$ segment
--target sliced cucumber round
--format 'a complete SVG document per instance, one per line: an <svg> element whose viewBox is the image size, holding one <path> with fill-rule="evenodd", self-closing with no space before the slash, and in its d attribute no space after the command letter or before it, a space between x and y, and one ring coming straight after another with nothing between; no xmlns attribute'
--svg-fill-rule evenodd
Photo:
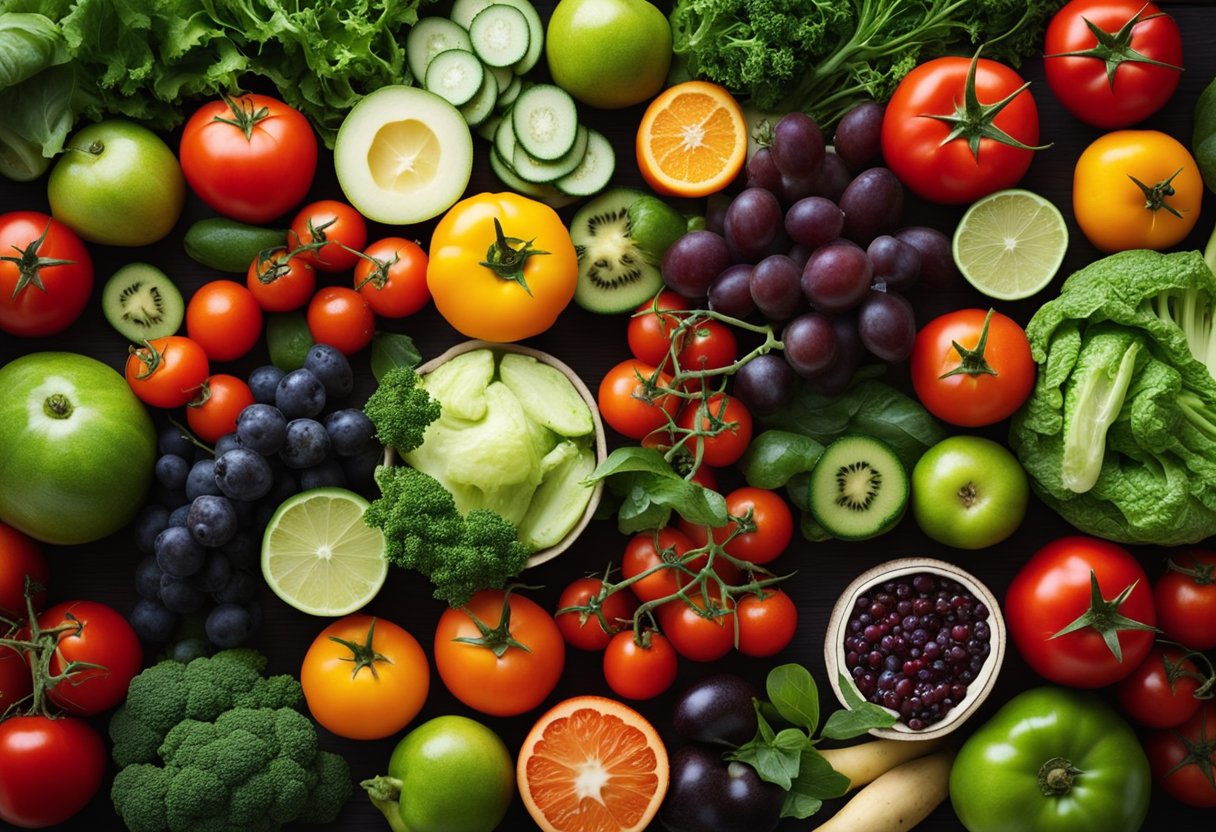
<svg viewBox="0 0 1216 832"><path fill-rule="evenodd" d="M496 2L479 12L470 25L469 34L475 54L489 67L510 67L522 59L526 53L529 45L530 31L524 14L515 7Z"/></svg>
<svg viewBox="0 0 1216 832"><path fill-rule="evenodd" d="M500 92L496 103L496 107L500 112L504 112L511 107L524 87L524 83L519 76L512 76L512 81Z"/></svg>
<svg viewBox="0 0 1216 832"><path fill-rule="evenodd" d="M473 53L460 49L452 49L437 54L427 66L424 88L439 96L453 105L459 107L471 101L481 89L486 75L484 65Z"/></svg>
<svg viewBox="0 0 1216 832"><path fill-rule="evenodd" d="M489 156L491 170L508 189L548 204L556 210L574 203L579 198L563 194L550 184L530 183L518 177L507 162L503 161L497 154L492 152Z"/></svg>
<svg viewBox="0 0 1216 832"><path fill-rule="evenodd" d="M552 84L536 84L521 92L512 107L512 122L518 142L530 156L539 161L553 161L561 158L573 147L578 136L577 108L572 97L562 89Z"/></svg>
<svg viewBox="0 0 1216 832"><path fill-rule="evenodd" d="M541 183L552 182L573 172L581 162L588 146L588 129L580 125L577 129L576 140L568 152L558 159L551 161L536 160L524 150L522 144L516 144L511 158L512 166L518 175L525 180Z"/></svg>
<svg viewBox="0 0 1216 832"><path fill-rule="evenodd" d="M586 149L579 164L574 170L554 181L554 186L564 193L578 197L594 195L608 186L615 169L615 154L611 144L602 134L595 130L587 128L588 139Z"/></svg>
<svg viewBox="0 0 1216 832"><path fill-rule="evenodd" d="M470 127L476 127L489 118L494 111L497 98L497 84L492 74L487 70L483 76L482 84L472 99L459 107L461 113Z"/></svg>
<svg viewBox="0 0 1216 832"><path fill-rule="evenodd" d="M406 37L406 57L411 77L420 84L424 83L428 65L438 53L454 49L472 50L472 45L466 28L458 25L447 18L441 17L426 17L417 21Z"/></svg>
<svg viewBox="0 0 1216 832"><path fill-rule="evenodd" d="M845 540L863 540L875 537L892 529L902 517L908 502L910 490L908 475L900 459L886 443L865 435L845 435L832 442L824 451L810 473L809 496L809 510L814 520L833 537Z"/></svg>

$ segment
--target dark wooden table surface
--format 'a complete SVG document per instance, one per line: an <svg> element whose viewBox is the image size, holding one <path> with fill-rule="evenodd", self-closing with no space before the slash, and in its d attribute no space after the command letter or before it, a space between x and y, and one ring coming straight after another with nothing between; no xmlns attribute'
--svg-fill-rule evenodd
<svg viewBox="0 0 1216 832"><path fill-rule="evenodd" d="M1043 505L1033 499L1025 523L1009 540L978 553L951 550L926 539L909 516L890 534L873 542L811 544L799 539L775 565L782 571L797 571L786 587L799 606L798 634L784 654L766 661L732 655L711 668L738 672L760 685L768 668L785 661L802 662L816 675L826 707L831 696L822 667L823 636L831 607L844 586L866 568L895 556L928 555L952 560L977 575L1000 597L1020 565L1041 545L1072 530ZM127 345L104 321L97 299L103 282L119 265L139 259L154 262L174 278L186 296L215 275L186 258L180 240L189 224L209 213L193 196L172 235L149 250L135 251L92 246L98 276L94 299L77 324L57 337L23 340L0 335L0 364L28 352L50 349L79 351L121 368ZM1076 122L1054 99L1044 81L1041 60L1030 60L1022 68L1036 95L1042 123L1042 140L1053 145L1037 155L1023 186L1053 199L1069 222L1073 243L1056 282L1038 298L997 307L1024 323L1069 273L1099 256L1073 222L1070 196L1073 165L1081 150L1101 132ZM45 547L52 567L51 601L81 598L101 600L127 613L137 601L132 574L140 557L127 531L98 542L74 548ZM1164 130L1189 145L1195 100L1216 73L1216 9L1211 2L1168 5L1183 29L1186 70L1174 99L1144 126ZM571 305L551 330L527 343L553 353L572 365L593 388L612 365L627 356L624 317L597 317ZM564 678L540 710L512 719L485 717L459 704L433 672L430 698L415 724L441 714L464 714L489 724L515 752L536 717L549 705L574 694L612 695L602 679L599 655L568 650ZM551 610L562 587L578 575L600 570L620 555L625 539L610 522L598 522L563 556L526 574L528 584L544 586L531 595ZM263 589L264 625L252 645L268 654L271 672L297 674L306 647L327 622L295 611ZM392 568L386 586L366 611L404 625L429 649L442 605L430 597L430 586L414 574ZM641 107L612 112L584 112L585 120L610 135L620 154L613 185L643 186L631 150ZM346 755L356 781L382 772L397 738L367 743L343 740L321 731L323 747ZM412 335L427 359L462 339L430 307L416 316L384 327ZM1146 830L1215 828L1216 814L1184 807L1155 791ZM1012 648L1006 658L997 687L982 711L959 734L964 735L1018 691L1041 683ZM668 694L638 706L675 748L679 741L671 729L671 708L679 692L712 669L682 659L678 680ZM914 297L919 323L954 308L989 305L968 287L933 296L923 292ZM23 186L0 181L0 210L47 209L44 179ZM359 791L331 828L380 832L386 827L383 819ZM117 825L108 799L108 780L97 798L63 829L107 829ZM910 199L907 217L951 231L962 210L924 205ZM488 168L486 143L476 140L477 159L469 192L502 189ZM1203 215L1184 248L1201 248L1214 226L1216 195L1206 193ZM311 198L343 198L333 176L329 155L324 153ZM961 829L947 802L918 828L931 832ZM1134 550L1153 578L1161 571L1166 551L1145 546ZM517 797L501 829L524 830L534 827ZM365 396L373 385L365 352L353 358L359 378L357 396ZM249 357L224 369L239 374L267 360L262 346ZM782 830L813 828L814 820L783 822ZM430 226L404 230L426 242ZM1005 424L982 433L1004 440ZM900 367L890 377L906 386L906 374ZM838 807L838 800L825 807L820 820ZM389 228L372 228L372 239Z"/></svg>

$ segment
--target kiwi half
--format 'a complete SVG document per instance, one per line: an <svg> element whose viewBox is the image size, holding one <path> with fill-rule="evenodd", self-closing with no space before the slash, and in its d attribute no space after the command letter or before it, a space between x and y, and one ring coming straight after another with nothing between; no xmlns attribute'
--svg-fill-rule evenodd
<svg viewBox="0 0 1216 832"><path fill-rule="evenodd" d="M885 533L896 525L905 511L910 491L908 475L901 461L888 445L871 437L859 435L847 435L839 438L827 447L811 471L809 491L809 510L821 527L834 537L846 540L863 540Z"/></svg>
<svg viewBox="0 0 1216 832"><path fill-rule="evenodd" d="M133 343L137 343L174 334L183 322L185 306L182 295L172 280L159 269L146 263L133 263L122 267L109 278L102 291L102 310L108 322L124 337Z"/></svg>
<svg viewBox="0 0 1216 832"><path fill-rule="evenodd" d="M579 274L574 300L578 305L592 312L610 314L631 311L658 292L662 285L661 273L630 236L629 208L644 193L630 189L618 188L609 191L585 204L575 215L570 226L570 234L578 252Z"/></svg>

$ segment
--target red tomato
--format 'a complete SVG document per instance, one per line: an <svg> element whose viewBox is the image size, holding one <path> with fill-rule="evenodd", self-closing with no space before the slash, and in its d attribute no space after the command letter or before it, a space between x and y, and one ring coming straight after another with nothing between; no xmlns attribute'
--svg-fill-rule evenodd
<svg viewBox="0 0 1216 832"><path fill-rule="evenodd" d="M364 250L354 267L354 287L378 316L389 318L401 318L415 314L429 302L431 296L426 280L428 260L426 252L415 242L400 237L388 237L374 242Z"/></svg>
<svg viewBox="0 0 1216 832"><path fill-rule="evenodd" d="M715 320L709 319L700 322L686 330L683 335L682 342L678 355L678 363L682 372L698 372L728 367L738 359L737 340L733 331L726 325ZM689 379L688 389L696 391L701 389L701 378ZM708 379L711 385L721 377L712 377Z"/></svg>
<svg viewBox="0 0 1216 832"><path fill-rule="evenodd" d="M0 331L22 337L41 337L61 332L76 320L87 305L93 285L93 265L85 245L71 229L46 214L34 211L17 211L0 215Z"/></svg>
<svg viewBox="0 0 1216 832"><path fill-rule="evenodd" d="M67 627L59 636L56 650L50 664L51 674L60 674L71 661L98 664L100 668L81 669L48 690L48 697L62 709L74 715L88 716L100 713L118 704L125 699L130 681L139 672L142 662L142 649L137 636L125 618L109 606L93 601L73 601L54 605L39 616L38 627L43 630Z"/></svg>
<svg viewBox="0 0 1216 832"><path fill-rule="evenodd" d="M622 577L628 580L652 569L656 570L631 584L630 588L641 601L655 600L674 594L680 586L687 582L688 575L682 575L677 567L654 569L661 564L674 564L679 562L684 554L695 547L693 541L681 531L670 526L659 530L638 533L631 538L626 546L622 560ZM688 568L694 571L698 568L689 563Z"/></svg>
<svg viewBox="0 0 1216 832"><path fill-rule="evenodd" d="M1180 727L1155 731L1146 738L1144 745L1155 780L1168 793L1176 799L1191 806L1210 808L1216 807L1216 785L1213 781L1212 772L1216 762L1216 703L1208 699L1193 716Z"/></svg>
<svg viewBox="0 0 1216 832"><path fill-rule="evenodd" d="M290 226L289 239L295 248L303 248L296 255L321 272L342 272L351 269L360 258L358 252L366 245L367 235L366 221L358 211L346 203L334 200L322 200L308 205L299 211Z"/></svg>
<svg viewBox="0 0 1216 832"><path fill-rule="evenodd" d="M782 651L791 643L797 628L797 607L783 590L766 588L761 591L761 595L749 594L743 596L736 602L735 613L738 620L738 650L745 655L755 657L767 657Z"/></svg>
<svg viewBox="0 0 1216 832"><path fill-rule="evenodd" d="M1154 587L1154 595L1159 625L1165 638L1196 650L1206 650L1216 647L1216 552L1189 548L1170 557L1170 566Z"/></svg>
<svg viewBox="0 0 1216 832"><path fill-rule="evenodd" d="M680 405L680 398L662 392L671 386L671 376L664 372L656 374L656 367L633 359L621 362L609 371L601 382L598 392L598 404L603 420L613 429L627 438L641 440L649 434L668 425L670 418L674 418ZM653 376L653 387L648 383Z"/></svg>
<svg viewBox="0 0 1216 832"><path fill-rule="evenodd" d="M596 651L605 649L614 634L630 626L637 603L632 593L626 590L615 592L601 599L600 594L605 583L599 578L583 577L573 581L564 589L559 598L555 620L567 644L581 650Z"/></svg>
<svg viewBox="0 0 1216 832"><path fill-rule="evenodd" d="M247 274L246 285L265 312L281 312L292 311L305 305L313 295L316 284L316 274L312 267L297 257L289 257L286 249L279 249L252 263Z"/></svg>
<svg viewBox="0 0 1216 832"><path fill-rule="evenodd" d="M906 186L927 200L949 204L969 203L998 190L1013 187L1028 171L1039 136L1038 109L1029 91L1019 92L1004 108L992 115L966 114L966 87L974 63L974 91L982 108L992 107L1018 91L1025 82L1013 69L992 60L943 57L919 65L905 76L887 105L882 126L882 152L887 165ZM949 140L953 125L933 116L957 117L989 122L1026 147L1021 148L986 137L979 138L978 155L971 150L966 134Z"/></svg>
<svg viewBox="0 0 1216 832"><path fill-rule="evenodd" d="M205 284L196 291L188 303L185 316L187 335L201 346L211 361L231 361L244 357L257 343L261 334L263 321L262 310L252 291L239 283L229 280L215 280Z"/></svg>
<svg viewBox="0 0 1216 832"><path fill-rule="evenodd" d="M4 714L15 704L21 702L32 693L32 679L30 667L25 657L10 647L0 646L0 714Z"/></svg>
<svg viewBox="0 0 1216 832"><path fill-rule="evenodd" d="M1204 679L1195 663L1182 650L1157 645L1149 654L1145 661L1130 674L1119 682L1116 689L1119 702L1125 713L1138 723L1148 727L1162 728L1177 726L1189 719L1202 703L1194 695Z"/></svg>
<svg viewBox="0 0 1216 832"><path fill-rule="evenodd" d="M208 205L223 215L250 223L264 223L279 217L301 202L311 186L317 164L317 141L310 124L300 112L278 100L264 95L247 94L206 103L192 115L183 129L179 156L184 175L192 190Z"/></svg>
<svg viewBox="0 0 1216 832"><path fill-rule="evenodd" d="M1125 548L1094 538L1075 536L1062 538L1043 547L1024 564L1011 583L1006 596L1005 609L1009 633L1022 656L1036 673L1054 682L1076 687L1095 688L1112 684L1134 672L1152 649L1156 619L1151 591L1144 570ZM1116 634L1121 657L1105 642L1100 628ZM1062 634L1093 609L1094 623ZM1095 579L1102 599L1092 604L1092 586Z"/></svg>
<svg viewBox="0 0 1216 832"><path fill-rule="evenodd" d="M26 615L25 585L27 577L43 588L33 596L35 612L40 610L45 600L47 586L49 582L49 567L37 543L31 538L10 526L0 522L0 616L12 620L23 619Z"/></svg>
<svg viewBox="0 0 1216 832"><path fill-rule="evenodd" d="M1047 82L1058 99L1072 115L1089 125L1108 129L1134 125L1157 111L1170 99L1178 85L1182 69L1182 39L1176 22L1155 4L1137 0L1073 0L1058 11L1047 27L1044 64ZM1091 25L1114 39L1112 46L1100 46ZM1118 58L1110 75L1106 56Z"/></svg>
<svg viewBox="0 0 1216 832"><path fill-rule="evenodd" d="M663 290L655 298L640 305L629 322L627 330L627 340L631 353L641 362L657 367L669 357L672 338L682 316L661 313L671 310L686 310L689 302L675 291Z"/></svg>
<svg viewBox="0 0 1216 832"><path fill-rule="evenodd" d="M315 343L332 345L346 356L355 353L369 345L375 332L375 317L369 305L360 294L352 288L337 286L327 286L317 291L310 302L306 315L309 330Z"/></svg>
<svg viewBox="0 0 1216 832"><path fill-rule="evenodd" d="M0 723L0 820L26 828L43 828L63 823L84 808L98 790L105 774L108 757L105 746L97 732L85 721L71 717L17 716Z"/></svg>
<svg viewBox="0 0 1216 832"><path fill-rule="evenodd" d="M693 661L707 662L719 660L728 653L734 645L735 635L735 621L732 601L723 603L715 592L710 591L707 596L699 592L690 596L689 601L675 600L666 603L657 608L659 626L678 654Z"/></svg>
<svg viewBox="0 0 1216 832"><path fill-rule="evenodd" d="M603 659L604 676L609 687L620 697L633 700L642 700L656 697L669 689L675 680L678 668L677 654L669 641L660 633L649 631L643 636L643 644L636 643L632 629L615 635L606 648Z"/></svg>
<svg viewBox="0 0 1216 832"><path fill-rule="evenodd" d="M198 397L188 404L186 413L188 426L202 441L214 444L219 438L236 430L236 420L244 408L254 403L254 397L246 382L235 376L224 374L216 374L204 381Z"/></svg>
<svg viewBox="0 0 1216 832"><path fill-rule="evenodd" d="M742 487L725 496L728 516L740 519L714 530L714 540L721 544L735 526L742 525L744 530L725 545L724 550L733 557L759 565L770 562L784 552L792 540L794 528L793 514L783 498L775 492L752 487ZM708 538L707 528L680 519L679 526L697 546L704 546Z"/></svg>
<svg viewBox="0 0 1216 832"><path fill-rule="evenodd" d="M143 347L131 347L125 367L125 377L131 388L140 399L151 406L169 409L185 405L197 395L200 387L209 374L209 364L205 351L198 343L184 336L168 336L151 341Z"/></svg>
<svg viewBox="0 0 1216 832"><path fill-rule="evenodd" d="M951 424L969 427L990 425L1009 417L1022 405L1034 386L1036 367L1025 332L1014 320L991 309L963 309L940 316L918 331L910 361L913 386L923 405L937 417Z"/></svg>
<svg viewBox="0 0 1216 832"><path fill-rule="evenodd" d="M722 394L716 394L706 399L695 399L687 403L677 418L677 426L686 431L696 430L701 432L686 441L685 445L694 455L700 447L700 462L714 467L722 467L733 464L741 458L752 438L752 421L749 411L738 399Z"/></svg>

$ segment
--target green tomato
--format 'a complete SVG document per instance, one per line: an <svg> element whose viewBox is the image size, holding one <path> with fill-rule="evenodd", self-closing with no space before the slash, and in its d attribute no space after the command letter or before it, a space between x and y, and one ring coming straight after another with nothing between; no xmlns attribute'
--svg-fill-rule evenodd
<svg viewBox="0 0 1216 832"><path fill-rule="evenodd" d="M492 730L478 722L462 716L449 715L432 719L409 732L394 749L389 764L389 776L401 781L398 807L400 820L410 832L492 832L502 821L515 791L515 765L507 747Z"/></svg>
<svg viewBox="0 0 1216 832"><path fill-rule="evenodd" d="M950 796L957 816L969 832L1136 832L1147 815L1152 781L1148 761L1134 732L1122 718L1092 694L1056 687L1044 687L1027 691L1012 699L970 737L956 756L950 775Z"/></svg>
<svg viewBox="0 0 1216 832"><path fill-rule="evenodd" d="M920 528L931 538L942 544L964 549L979 549L994 545L1005 539L1015 531L1025 517L1029 494L1027 475L1013 454L1002 445L982 437L960 435L946 438L928 450L918 461L912 473L912 511Z"/></svg>
<svg viewBox="0 0 1216 832"><path fill-rule="evenodd" d="M88 241L117 246L139 246L151 244L165 237L177 222L185 200L185 182L178 160L170 149L155 133L133 122L110 120L85 127L69 139L65 152L52 170L48 184L48 194L52 215Z"/></svg>
<svg viewBox="0 0 1216 832"><path fill-rule="evenodd" d="M131 520L141 506L152 477L156 453L156 435L150 416L120 374L105 364L81 355L61 352L43 352L23 356L0 368L0 515L0 519L42 542L70 545L97 540L119 530Z"/></svg>

